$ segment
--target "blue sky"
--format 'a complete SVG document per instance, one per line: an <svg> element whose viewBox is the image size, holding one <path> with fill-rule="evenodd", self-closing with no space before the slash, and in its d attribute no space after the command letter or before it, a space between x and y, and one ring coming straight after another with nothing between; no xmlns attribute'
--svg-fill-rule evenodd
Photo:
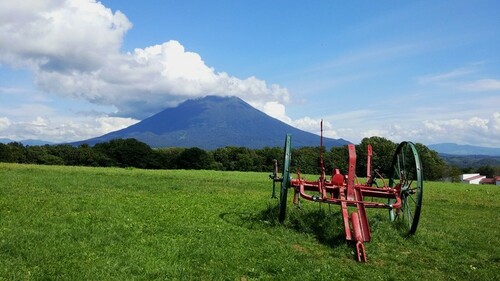
<svg viewBox="0 0 500 281"><path fill-rule="evenodd" d="M268 114L304 130L319 133L319 120L324 119L326 135L358 143L362 138L377 135L396 141L408 140L429 144L448 142L494 147L500 146L500 2L496 1L148 1L32 0L34 1L0 1L0 138L21 139L40 139L57 142L82 140L125 127L184 100L209 94L238 96Z"/></svg>

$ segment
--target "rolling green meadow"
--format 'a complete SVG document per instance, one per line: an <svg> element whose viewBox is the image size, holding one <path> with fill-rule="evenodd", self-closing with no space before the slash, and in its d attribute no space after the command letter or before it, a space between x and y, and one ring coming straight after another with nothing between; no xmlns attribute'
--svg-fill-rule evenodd
<svg viewBox="0 0 500 281"><path fill-rule="evenodd" d="M406 239L389 221L386 210L367 209L373 239L365 244L368 263L356 262L354 247L345 242L339 207L303 201L301 210L289 203L287 218L284 224L277 223L277 199L270 199L272 183L267 173L176 170L153 170L7 164L0 163L0 280L500 280L500 188L496 186L432 182L424 182L423 207L419 227L415 236Z"/></svg>

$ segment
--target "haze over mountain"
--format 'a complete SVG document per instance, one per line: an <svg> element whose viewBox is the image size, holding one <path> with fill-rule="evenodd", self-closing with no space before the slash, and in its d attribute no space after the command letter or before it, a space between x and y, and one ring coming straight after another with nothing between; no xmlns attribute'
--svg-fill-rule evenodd
<svg viewBox="0 0 500 281"><path fill-rule="evenodd" d="M40 146L48 144L56 144L53 142L43 140L29 139L17 141L7 138L0 138L0 143L6 144L14 142L20 143L27 146Z"/></svg>
<svg viewBox="0 0 500 281"><path fill-rule="evenodd" d="M174 108L169 108L142 121L126 128L103 135L99 137L73 143L75 145L86 143L92 145L118 138L134 138L147 144L152 147L197 147L208 150L228 146L240 146L252 148L283 146L286 133L292 134L292 147L313 146L319 146L320 137L314 134L300 130L267 115L251 106L239 98L231 97L208 96L203 98L188 100ZM350 143L343 139L324 138L324 144L327 149L333 146L342 146Z"/></svg>
<svg viewBox="0 0 500 281"><path fill-rule="evenodd" d="M500 148L481 147L477 146L467 145L460 145L453 143L442 143L436 144L428 145L428 148L436 151L443 154L458 155L481 155L496 156L500 156Z"/></svg>

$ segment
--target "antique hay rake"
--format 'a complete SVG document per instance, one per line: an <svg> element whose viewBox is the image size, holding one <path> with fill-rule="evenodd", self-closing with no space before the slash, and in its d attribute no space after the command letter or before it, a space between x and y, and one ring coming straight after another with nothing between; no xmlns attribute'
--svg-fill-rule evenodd
<svg viewBox="0 0 500 281"><path fill-rule="evenodd" d="M370 241L371 237L366 211L367 208L388 208L390 220L399 224L407 235L412 235L416 232L421 211L423 187L422 165L415 145L411 142L404 141L397 146L390 169L388 184L377 170L372 173L372 146L368 145L367 156L366 182L362 184L357 182L356 169L356 153L354 144L348 144L349 159L347 175L343 175L335 168L328 180L326 175L323 158L323 137L321 132L320 174L318 181L309 181L302 178L299 169L294 180L290 174L291 162L291 135L287 134L285 139L284 156L282 166L282 176L278 178L278 161L275 159L275 167L273 172L270 176L273 181L273 190L272 197L276 199L276 183L280 182L279 207L279 222L284 222L286 215L288 189L293 188L294 194L292 202L300 207L300 199L316 202L340 205L341 212L343 219L346 240L354 243L356 248L358 261L366 262L367 258L365 250L364 243ZM386 203L364 200L369 197L387 199ZM377 178L383 183L380 187L377 182Z"/></svg>

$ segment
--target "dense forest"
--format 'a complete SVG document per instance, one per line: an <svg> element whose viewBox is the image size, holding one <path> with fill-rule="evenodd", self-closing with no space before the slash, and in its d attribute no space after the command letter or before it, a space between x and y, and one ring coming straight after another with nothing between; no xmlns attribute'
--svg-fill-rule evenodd
<svg viewBox="0 0 500 281"><path fill-rule="evenodd" d="M132 167L146 169L204 169L213 170L271 172L274 164L273 159L281 160L283 156L283 147L267 147L260 149L250 149L243 147L226 147L208 151L196 147L190 148L169 148L153 149L146 144L135 139L116 139L108 142L96 144L92 147L84 144L77 147L69 145L58 145L26 146L17 142L6 144L0 144L0 162L21 163L51 165L62 165L108 167ZM391 141L381 137L364 138L360 144L356 145L357 159L357 175L365 175L366 167L366 149L369 143L373 148L373 167L379 169L382 175L387 174L397 145ZM421 144L416 144L424 169L424 176L426 180L432 180L447 179L456 181L462 172L475 172L470 169L461 169L455 166L447 165L438 153ZM302 174L317 174L319 170L319 164L321 152L320 147L302 147L292 149L292 168L299 168ZM328 172L337 167L345 174L347 173L348 151L346 146L342 147L335 147L323 152L325 166ZM491 176L498 171L498 167L491 167L487 166L478 168L479 172Z"/></svg>

